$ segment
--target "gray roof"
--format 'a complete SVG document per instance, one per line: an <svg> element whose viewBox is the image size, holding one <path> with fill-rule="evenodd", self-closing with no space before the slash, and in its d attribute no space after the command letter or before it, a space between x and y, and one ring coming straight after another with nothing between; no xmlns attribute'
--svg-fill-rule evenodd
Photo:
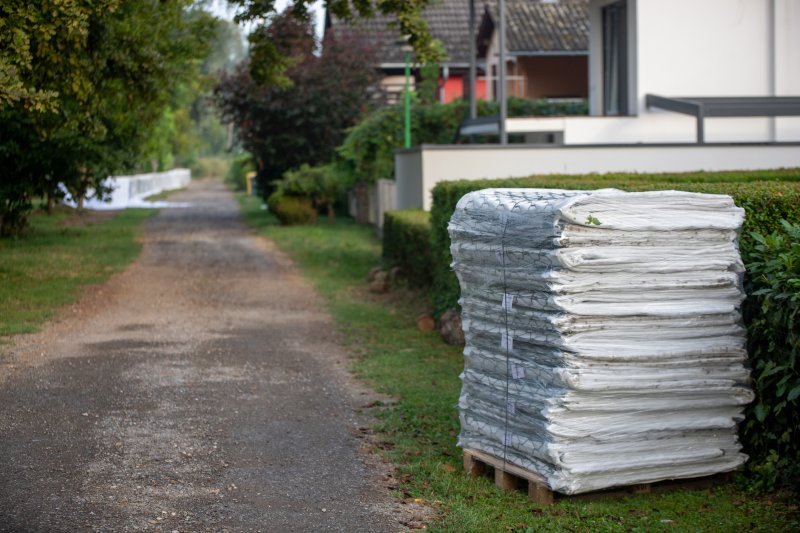
<svg viewBox="0 0 800 533"><path fill-rule="evenodd" d="M506 0L506 48L510 54L515 55L546 53L587 53L589 28L588 13L588 0L561 0L554 2L535 0ZM499 18L498 13L497 0L486 2L486 7L480 27L479 46L481 55L485 54L485 48Z"/></svg>
<svg viewBox="0 0 800 533"><path fill-rule="evenodd" d="M443 43L449 59L442 65L465 65L469 63L469 0L436 0L424 12L432 35ZM353 21L345 21L337 18L328 13L326 17L326 32L333 28L334 33L341 31L351 31L356 30L377 41L380 47L379 58L381 64L403 64L404 55L399 44L401 37L398 31L387 26L394 18L378 14L370 19L357 19ZM481 0L476 0L477 17L480 17L482 5Z"/></svg>

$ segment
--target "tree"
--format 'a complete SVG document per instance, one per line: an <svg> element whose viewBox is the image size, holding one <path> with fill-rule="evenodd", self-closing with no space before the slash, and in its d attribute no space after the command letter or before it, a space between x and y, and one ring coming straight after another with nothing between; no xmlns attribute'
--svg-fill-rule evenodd
<svg viewBox="0 0 800 533"><path fill-rule="evenodd" d="M232 75L223 77L215 92L223 117L236 125L243 144L259 161L259 185L265 199L272 190L271 183L281 178L286 171L297 168L304 164L315 165L330 161L343 138L345 129L353 125L371 98L369 90L375 79L372 63L374 48L366 41L354 35L330 37L324 42L321 55L314 55L315 42L310 21L286 13L275 17L270 25L260 29L289 63L285 73L288 84L265 86L254 81L250 62L243 62Z"/></svg>
<svg viewBox="0 0 800 533"><path fill-rule="evenodd" d="M163 118L165 108L176 85L194 76L199 62L208 50L210 16L191 12L191 0L104 0L78 2L6 0L0 8L0 127L4 134L0 141L0 234L17 233L23 226L34 195L58 195L57 184L62 183L81 199L89 187L96 187L112 171L132 166L139 158L145 141Z"/></svg>
<svg viewBox="0 0 800 533"><path fill-rule="evenodd" d="M423 63L434 63L444 59L444 51L440 42L430 36L427 22L422 14L423 9L437 0L325 0L325 8L339 18L368 17L377 12L396 16L394 25L401 35L407 35L419 61ZM250 34L251 54L250 70L252 78L260 85L285 85L290 82L284 73L291 64L291 59L282 52L280 44L274 40L274 35L258 30ZM229 0L229 2L240 6L242 10L236 17L237 22L265 21L268 27L277 16L276 0ZM294 0L290 12L293 17L303 21L309 21L308 7L317 0Z"/></svg>

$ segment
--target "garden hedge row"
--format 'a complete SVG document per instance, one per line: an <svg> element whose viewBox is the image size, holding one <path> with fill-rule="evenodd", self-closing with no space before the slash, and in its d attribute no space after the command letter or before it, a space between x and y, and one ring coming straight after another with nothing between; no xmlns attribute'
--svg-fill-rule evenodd
<svg viewBox="0 0 800 533"><path fill-rule="evenodd" d="M430 248L430 233L429 214L421 210L407 210L405 211L389 211L384 214L383 239L383 260L386 267L399 267L403 278L416 287L429 287L432 280L431 266L432 260Z"/></svg>
<svg viewBox="0 0 800 533"><path fill-rule="evenodd" d="M766 490L788 485L800 489L800 375L800 351L797 332L800 318L800 226L783 226L781 219L800 225L800 169L768 171L678 174L632 175L544 176L515 179L443 182L434 187L430 226L433 281L432 299L438 313L457 306L459 289L456 277L450 268L451 258L447 225L459 199L468 192L491 187L523 187L577 189L617 188L628 191L664 190L674 189L687 191L730 195L747 212L739 246L749 271L745 286L748 296L743 309L748 335L748 350L756 399L747 409L741 435L745 450L751 457L747 470L754 475L752 483Z"/></svg>
<svg viewBox="0 0 800 533"><path fill-rule="evenodd" d="M447 225L459 199L466 193L486 188L511 187L578 189L616 188L627 191L668 190L672 189L704 193L727 194L733 197L737 205L745 209L746 215L741 242L744 253L752 246L751 231L766 234L781 229L780 219L800 223L800 169L781 169L768 171L647 174L555 175L503 179L441 182L434 187L430 222L431 226L431 252L433 260L431 267L433 277L432 300L437 314L458 306L459 290L458 281L451 269L450 240L447 231Z"/></svg>
<svg viewBox="0 0 800 533"><path fill-rule="evenodd" d="M770 489L783 485L791 486L800 492L800 224L783 223L783 231L765 235L754 235L752 247L746 254L747 277L745 287L748 296L743 307L744 321L748 330L748 353L752 371L752 384L757 399L747 407L745 423L740 428L745 451L752 457L748 466L757 488Z"/></svg>

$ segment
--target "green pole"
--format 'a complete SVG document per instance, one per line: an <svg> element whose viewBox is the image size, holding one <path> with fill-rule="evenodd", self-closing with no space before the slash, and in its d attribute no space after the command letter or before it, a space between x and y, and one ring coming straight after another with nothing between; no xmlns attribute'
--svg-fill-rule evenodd
<svg viewBox="0 0 800 533"><path fill-rule="evenodd" d="M404 106L404 144L405 148L411 148L411 128L410 105L410 53L408 50L405 55L405 83Z"/></svg>

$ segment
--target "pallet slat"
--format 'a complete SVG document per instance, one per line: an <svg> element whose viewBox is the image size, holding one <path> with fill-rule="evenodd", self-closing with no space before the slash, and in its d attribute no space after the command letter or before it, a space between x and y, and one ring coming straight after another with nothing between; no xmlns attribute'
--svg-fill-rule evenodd
<svg viewBox="0 0 800 533"><path fill-rule="evenodd" d="M486 476L488 466L494 470L494 480L496 485L505 490L516 490L522 484L527 483L527 492L530 499L537 504L545 506L553 504L557 499L564 498L579 500L594 500L602 498L627 496L631 494L648 494L655 490L694 489L709 488L713 485L729 481L733 473L731 472L698 478L671 480L655 483L649 483L637 484L624 487L617 487L606 490L574 495L564 495L553 492L547 486L542 476L512 464L507 463L502 459L473 449L464 449L463 459L465 471L472 477Z"/></svg>

